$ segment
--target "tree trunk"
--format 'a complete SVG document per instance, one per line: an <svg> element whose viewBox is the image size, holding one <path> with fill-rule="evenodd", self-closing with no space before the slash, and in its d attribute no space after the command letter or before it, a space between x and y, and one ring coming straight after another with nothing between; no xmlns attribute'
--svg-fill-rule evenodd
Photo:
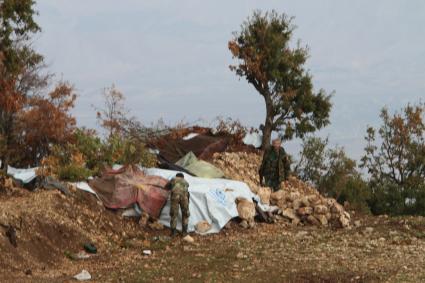
<svg viewBox="0 0 425 283"><path fill-rule="evenodd" d="M271 99L269 95L263 95L265 100L266 106L266 117L264 126L263 130L262 145L262 149L265 150L270 147L271 140L271 136L273 129L273 107Z"/></svg>

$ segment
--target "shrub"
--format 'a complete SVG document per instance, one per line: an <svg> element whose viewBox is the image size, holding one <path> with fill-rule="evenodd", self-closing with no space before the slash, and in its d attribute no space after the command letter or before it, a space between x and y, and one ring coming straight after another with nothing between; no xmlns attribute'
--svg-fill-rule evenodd
<svg viewBox="0 0 425 283"><path fill-rule="evenodd" d="M92 175L92 171L86 168L76 164L70 163L72 164L70 164L63 166L59 166L57 174L59 179L65 181L76 182L80 181L85 180Z"/></svg>

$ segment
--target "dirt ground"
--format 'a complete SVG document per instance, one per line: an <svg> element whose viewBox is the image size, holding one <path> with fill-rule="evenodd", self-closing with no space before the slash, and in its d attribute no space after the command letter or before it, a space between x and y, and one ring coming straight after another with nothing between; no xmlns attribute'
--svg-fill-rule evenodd
<svg viewBox="0 0 425 283"><path fill-rule="evenodd" d="M425 219L421 217L391 218L387 217L355 216L355 220L360 220L360 226L349 229L318 228L313 226L293 227L283 220L275 224L259 224L251 230L244 230L235 222L218 234L206 236L194 235L195 243L186 243L179 237L171 239L167 229L157 231L148 227L141 227L135 219L124 219L120 213L108 210L90 194L73 190L71 196L65 196L57 191L44 191L31 192L16 188L13 192L0 192L0 282L78 282L71 277L85 269L93 276L91 282L425 282L424 256L425 248ZM72 255L78 252L86 242L94 243L98 250L97 254L87 259L74 259ZM17 247L13 246L6 235L6 228L9 224L16 228ZM152 255L144 255L143 250L150 250Z"/></svg>

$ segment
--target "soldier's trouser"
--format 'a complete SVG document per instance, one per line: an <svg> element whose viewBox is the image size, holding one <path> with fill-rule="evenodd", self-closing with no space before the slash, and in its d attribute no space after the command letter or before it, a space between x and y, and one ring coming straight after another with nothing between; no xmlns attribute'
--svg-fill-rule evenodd
<svg viewBox="0 0 425 283"><path fill-rule="evenodd" d="M272 188L273 191L276 191L280 189L280 185L279 178L278 176L265 176L265 186Z"/></svg>
<svg viewBox="0 0 425 283"><path fill-rule="evenodd" d="M171 193L171 200L170 215L171 219L170 224L171 229L176 229L177 223L177 219L179 210L179 206L180 207L182 214L182 223L183 227L187 227L189 219L190 214L189 211L189 193L185 193L181 194Z"/></svg>

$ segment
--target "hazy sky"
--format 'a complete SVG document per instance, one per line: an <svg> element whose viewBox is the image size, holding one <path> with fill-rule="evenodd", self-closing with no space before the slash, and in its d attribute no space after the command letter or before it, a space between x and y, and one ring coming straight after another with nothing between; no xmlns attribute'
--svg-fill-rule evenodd
<svg viewBox="0 0 425 283"><path fill-rule="evenodd" d="M44 31L36 37L35 46L45 57L51 71L74 84L80 94L75 112L79 125L96 127L95 114L91 105L99 104L102 89L114 83L127 97L126 103L136 117L146 123L162 118L171 124L183 119L189 123L201 119L209 122L219 115L237 118L247 125L257 126L264 121L265 109L263 100L245 80L240 80L227 67L233 62L227 44L233 32L239 30L241 24L255 9L268 10L274 9L295 17L296 30L294 40L300 39L302 43L309 46L311 57L306 64L314 78L315 89L322 88L329 92L334 91L331 125L319 133L324 136L329 135L332 143L342 145L352 157L359 158L364 146L363 138L367 125L379 125L379 111L384 105L393 110L399 109L408 102L416 102L425 97L425 0L395 1L384 0L354 1L343 0L325 1L159 1L123 0L119 1L99 0L37 0L37 8L40 14L38 21ZM288 144L289 151L294 153L297 149L297 141Z"/></svg>

